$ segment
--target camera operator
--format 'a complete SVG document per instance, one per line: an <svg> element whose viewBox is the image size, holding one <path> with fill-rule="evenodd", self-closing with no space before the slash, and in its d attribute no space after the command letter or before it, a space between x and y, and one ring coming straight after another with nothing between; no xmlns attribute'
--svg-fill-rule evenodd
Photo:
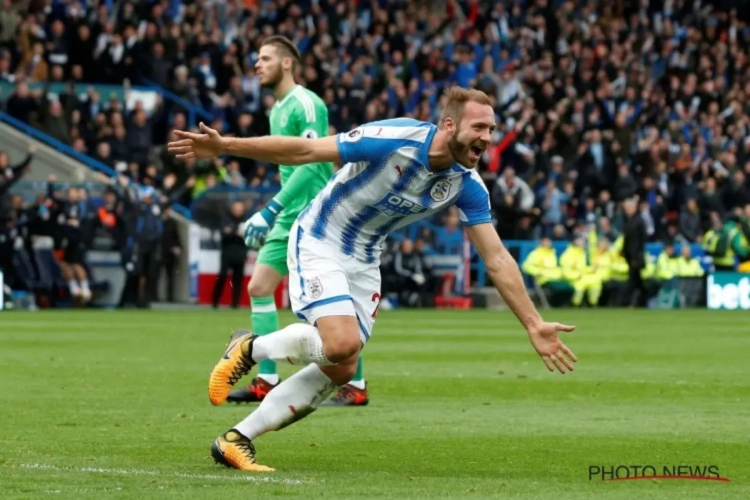
<svg viewBox="0 0 750 500"><path fill-rule="evenodd" d="M247 250L244 240L244 222L246 218L246 209L242 202L237 201L232 204L229 212L222 224L221 259L219 275L213 291L213 307L217 308L226 282L227 274L231 269L232 277L232 308L238 307L242 291L242 281L244 274L244 268L247 255Z"/></svg>

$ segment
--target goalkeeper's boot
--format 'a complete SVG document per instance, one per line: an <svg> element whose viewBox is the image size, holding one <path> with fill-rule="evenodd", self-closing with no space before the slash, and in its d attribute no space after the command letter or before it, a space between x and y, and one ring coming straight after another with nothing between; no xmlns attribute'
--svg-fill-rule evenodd
<svg viewBox="0 0 750 500"><path fill-rule="evenodd" d="M260 472L273 472L275 469L256 463L256 449L250 440L235 430L232 429L215 440L211 447L211 454L215 462L224 466L245 471Z"/></svg>
<svg viewBox="0 0 750 500"><path fill-rule="evenodd" d="M281 380L275 384L270 383L261 377L257 377L252 380L251 384L243 388L234 390L228 396L227 401L239 404L244 403L250 403L261 402L270 391L277 386L278 386Z"/></svg>
<svg viewBox="0 0 750 500"><path fill-rule="evenodd" d="M343 385L336 394L321 404L321 406L366 406L369 402L369 396L366 385L364 389L360 389L350 384Z"/></svg>
<svg viewBox="0 0 750 500"><path fill-rule="evenodd" d="M233 333L230 343L225 352L210 374L208 390L211 403L216 406L223 404L227 399L234 385L256 365L252 358L252 345L257 336L248 330Z"/></svg>

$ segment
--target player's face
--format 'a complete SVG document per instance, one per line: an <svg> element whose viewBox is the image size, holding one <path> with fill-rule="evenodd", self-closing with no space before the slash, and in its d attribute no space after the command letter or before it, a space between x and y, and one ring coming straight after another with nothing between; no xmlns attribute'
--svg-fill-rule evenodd
<svg viewBox="0 0 750 500"><path fill-rule="evenodd" d="M481 157L491 140L491 135L496 127L494 110L491 106L469 101L464 107L461 119L457 125L454 133L448 142L449 151L455 160L466 168L476 168Z"/></svg>
<svg viewBox="0 0 750 500"><path fill-rule="evenodd" d="M259 52L259 56L255 66L256 72L259 78L261 86L266 87L274 87L283 79L283 58L280 56L276 47L272 45L262 46Z"/></svg>

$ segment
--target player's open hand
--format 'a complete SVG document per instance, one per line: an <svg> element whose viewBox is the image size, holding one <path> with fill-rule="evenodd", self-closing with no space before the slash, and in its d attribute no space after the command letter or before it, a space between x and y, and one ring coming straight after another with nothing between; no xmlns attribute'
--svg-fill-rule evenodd
<svg viewBox="0 0 750 500"><path fill-rule="evenodd" d="M555 368L563 374L574 369L573 363L577 362L577 358L573 352L559 339L559 332L572 332L576 327L555 323L543 323L538 327L528 331L530 340L535 349L542 359L549 371L554 372Z"/></svg>
<svg viewBox="0 0 750 500"><path fill-rule="evenodd" d="M175 130L174 134L179 139L168 143L167 148L168 152L175 154L177 159L200 158L213 158L219 156L224 148L225 140L216 130L212 129L201 122L199 126L202 133L194 133L183 131Z"/></svg>

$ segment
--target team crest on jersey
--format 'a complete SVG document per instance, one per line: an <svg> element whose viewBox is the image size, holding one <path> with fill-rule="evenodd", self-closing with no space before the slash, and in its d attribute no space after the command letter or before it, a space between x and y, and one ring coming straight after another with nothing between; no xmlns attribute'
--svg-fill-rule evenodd
<svg viewBox="0 0 750 500"><path fill-rule="evenodd" d="M447 199L450 193L451 185L450 180L444 179L446 180L441 180L434 184L430 191L430 196L433 200L437 202L441 202Z"/></svg>
<svg viewBox="0 0 750 500"><path fill-rule="evenodd" d="M312 299L316 299L320 297L323 292L323 287L320 279L316 277L316 278L307 281L308 294Z"/></svg>

